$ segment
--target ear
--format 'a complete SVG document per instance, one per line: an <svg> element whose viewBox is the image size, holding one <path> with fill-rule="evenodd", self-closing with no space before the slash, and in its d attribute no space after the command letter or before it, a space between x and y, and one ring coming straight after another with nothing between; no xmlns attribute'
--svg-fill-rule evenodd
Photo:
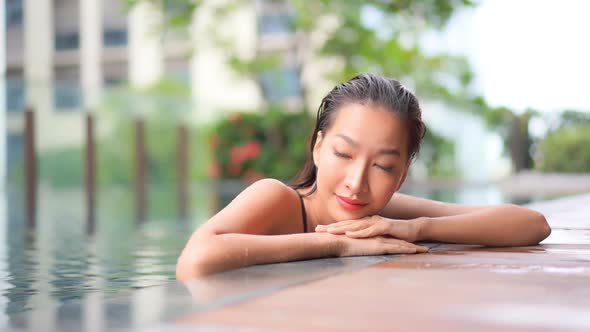
<svg viewBox="0 0 590 332"><path fill-rule="evenodd" d="M323 133L322 131L318 131L316 141L313 150L313 160L316 167L317 169L318 165L319 164L317 164L320 157L320 154L321 144L323 141Z"/></svg>

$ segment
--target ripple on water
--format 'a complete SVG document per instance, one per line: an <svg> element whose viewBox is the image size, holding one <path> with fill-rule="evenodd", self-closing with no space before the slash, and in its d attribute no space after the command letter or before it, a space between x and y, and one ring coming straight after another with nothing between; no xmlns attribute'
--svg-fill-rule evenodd
<svg viewBox="0 0 590 332"><path fill-rule="evenodd" d="M126 228L118 234L104 231L93 235L82 234L68 223L58 223L52 234L29 232L24 237L12 236L5 245L8 254L0 264L0 275L5 282L0 287L0 296L4 297L6 314L13 314L54 304L81 298L90 293L99 293L110 296L134 289L159 285L174 279L176 259L189 234L171 220L170 227L164 225L148 228L148 232L141 228Z"/></svg>

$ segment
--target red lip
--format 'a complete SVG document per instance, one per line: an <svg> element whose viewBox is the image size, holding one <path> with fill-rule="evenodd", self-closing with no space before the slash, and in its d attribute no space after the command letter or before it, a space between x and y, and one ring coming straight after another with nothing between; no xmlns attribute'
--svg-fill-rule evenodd
<svg viewBox="0 0 590 332"><path fill-rule="evenodd" d="M348 210L357 210L361 209L367 205L369 203L364 203L361 201L347 198L336 195L338 201L340 205L344 208Z"/></svg>

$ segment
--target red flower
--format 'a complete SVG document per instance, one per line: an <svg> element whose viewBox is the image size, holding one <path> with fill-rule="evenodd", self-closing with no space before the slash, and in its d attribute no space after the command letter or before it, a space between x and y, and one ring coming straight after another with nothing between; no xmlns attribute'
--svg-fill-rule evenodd
<svg viewBox="0 0 590 332"><path fill-rule="evenodd" d="M254 159L259 156L261 149L261 147L259 143L255 142L250 142L243 146L244 152L245 155L247 159Z"/></svg>
<svg viewBox="0 0 590 332"><path fill-rule="evenodd" d="M241 146L236 146L231 148L230 153L230 164L242 164L245 159L243 150Z"/></svg>
<svg viewBox="0 0 590 332"><path fill-rule="evenodd" d="M233 147L230 151L230 162L228 167L228 171L231 176L235 176L239 175L243 167L243 163L249 160L252 160L258 157L261 151L261 147L259 143L253 141L242 145Z"/></svg>

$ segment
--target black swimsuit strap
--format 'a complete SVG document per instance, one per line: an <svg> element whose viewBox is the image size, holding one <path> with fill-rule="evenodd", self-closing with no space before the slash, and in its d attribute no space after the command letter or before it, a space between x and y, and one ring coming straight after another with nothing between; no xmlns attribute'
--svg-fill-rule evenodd
<svg viewBox="0 0 590 332"><path fill-rule="evenodd" d="M300 199L302 212L302 216L304 233L307 233L307 220L305 206L303 200L303 196L296 191Z"/></svg>

